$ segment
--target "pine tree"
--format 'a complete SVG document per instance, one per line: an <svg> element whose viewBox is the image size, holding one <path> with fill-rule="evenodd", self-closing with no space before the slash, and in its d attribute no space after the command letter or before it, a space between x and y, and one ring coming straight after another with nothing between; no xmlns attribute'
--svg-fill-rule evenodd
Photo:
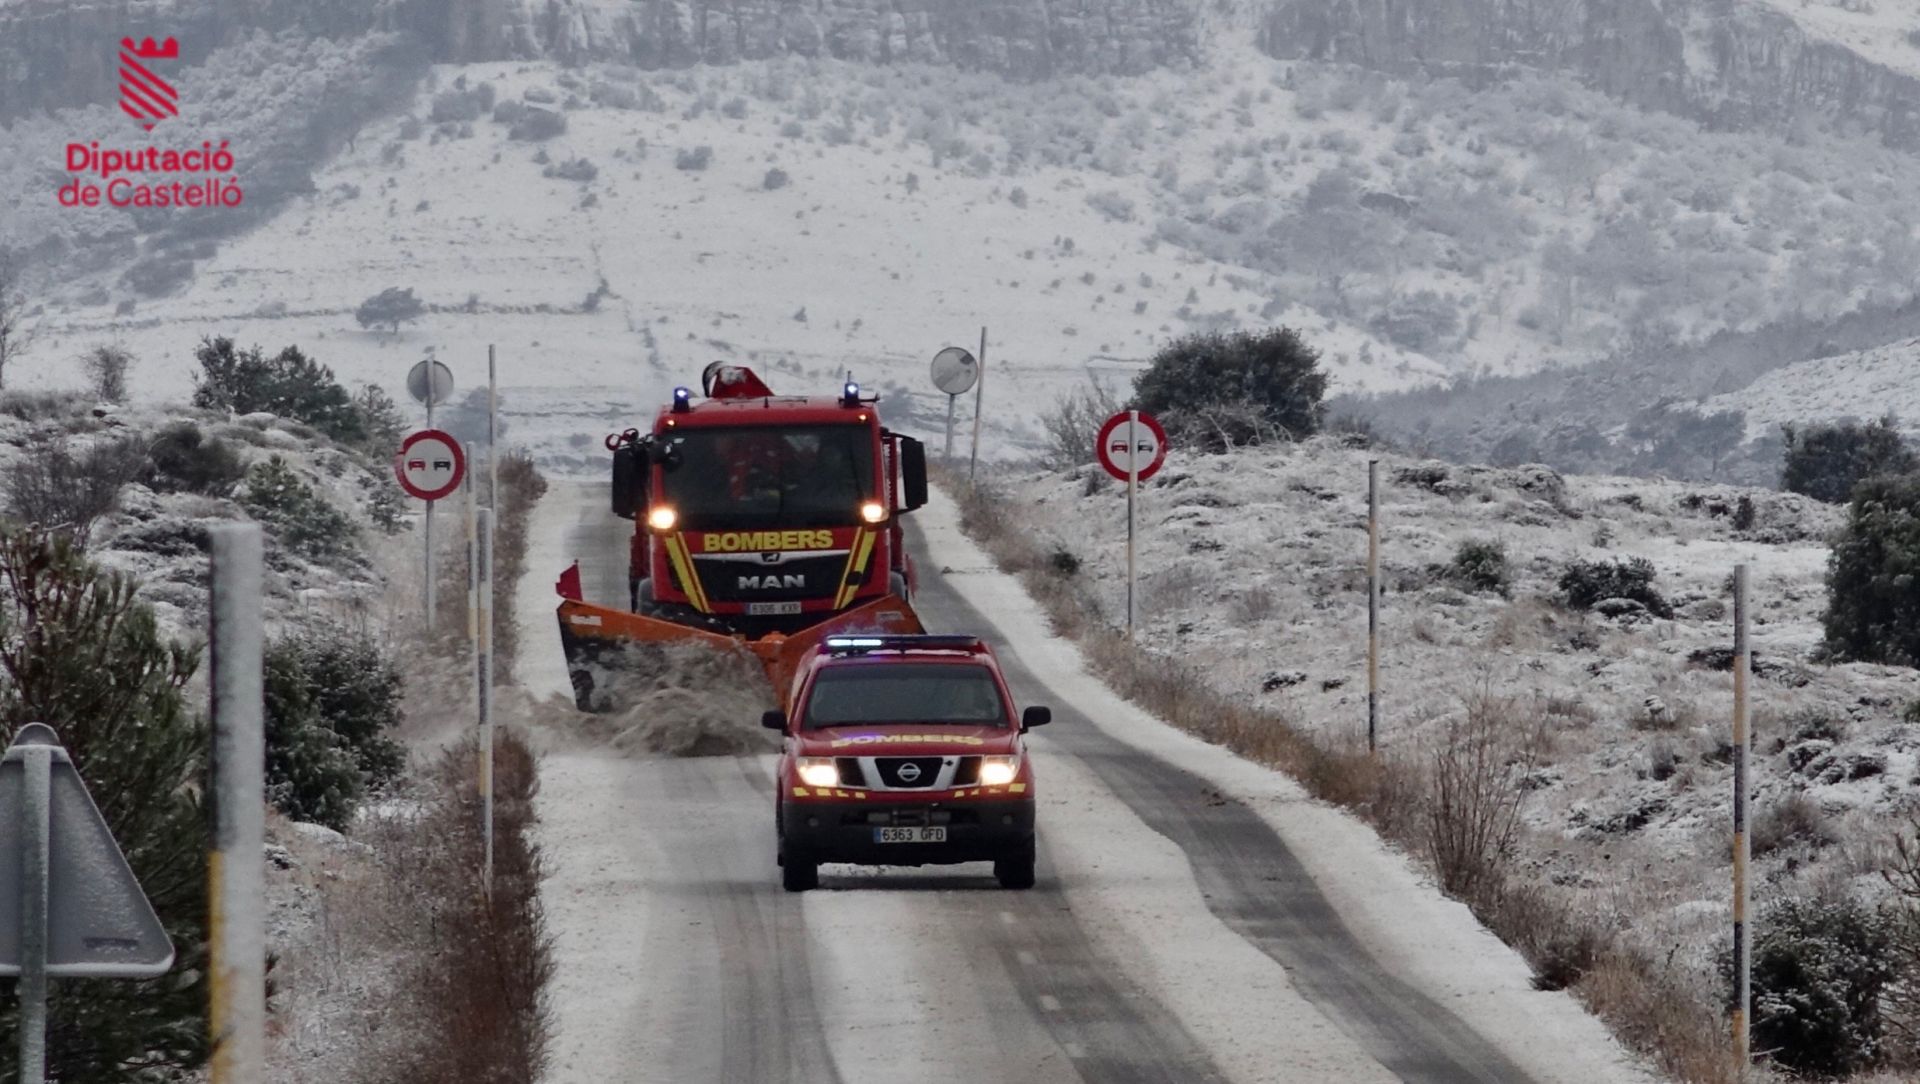
<svg viewBox="0 0 1920 1084"><path fill-rule="evenodd" d="M55 728L176 947L176 962L170 974L156 980L57 980L51 984L47 1064L52 1079L95 1084L150 1082L174 1070L192 1070L206 1060L205 905L207 837L196 791L203 779L206 730L184 705L182 689L198 665L197 651L165 640L130 578L101 570L68 541L21 529L0 530L0 717L9 735L28 722L43 722ZM10 997L0 1011L0 1032L13 1035L18 1010ZM2 1076L11 1080L11 1057Z"/></svg>

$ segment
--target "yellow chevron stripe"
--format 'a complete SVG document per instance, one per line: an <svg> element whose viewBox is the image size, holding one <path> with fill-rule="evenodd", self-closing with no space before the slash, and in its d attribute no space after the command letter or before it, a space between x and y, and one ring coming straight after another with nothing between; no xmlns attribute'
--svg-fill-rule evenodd
<svg viewBox="0 0 1920 1084"><path fill-rule="evenodd" d="M695 572L693 563L686 550L683 536L674 533L664 540L670 558L679 574L682 584L691 604L698 612L705 613L711 612L703 587Z"/></svg>
<svg viewBox="0 0 1920 1084"><path fill-rule="evenodd" d="M865 572L878 532L862 529L849 553L847 569L842 575L841 587L835 601L835 609L843 609L850 605L858 592L860 585L855 576Z"/></svg>

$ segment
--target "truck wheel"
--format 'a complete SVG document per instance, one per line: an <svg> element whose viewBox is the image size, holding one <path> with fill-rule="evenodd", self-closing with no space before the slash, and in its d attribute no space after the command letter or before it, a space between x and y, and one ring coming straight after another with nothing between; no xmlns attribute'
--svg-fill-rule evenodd
<svg viewBox="0 0 1920 1084"><path fill-rule="evenodd" d="M1036 881L1035 870L1036 858L1033 844L1029 843L1020 851L995 860L994 865L994 874L1002 888L1012 890L1032 889Z"/></svg>
<svg viewBox="0 0 1920 1084"><path fill-rule="evenodd" d="M800 892L818 888L818 864L793 853L785 853L781 861L782 885L787 892Z"/></svg>

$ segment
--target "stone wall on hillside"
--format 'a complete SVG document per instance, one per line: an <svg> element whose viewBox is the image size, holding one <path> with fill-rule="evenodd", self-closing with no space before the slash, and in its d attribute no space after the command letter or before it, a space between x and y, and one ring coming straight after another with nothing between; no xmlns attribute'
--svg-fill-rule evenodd
<svg viewBox="0 0 1920 1084"><path fill-rule="evenodd" d="M1872 62L1845 48L1810 37L1783 14L1736 0L1270 0L1258 35L1261 47L1273 57L1344 62L1395 73L1458 77L1478 86L1525 68L1571 72L1596 89L1635 104L1685 115L1721 129L1785 129L1808 112L1838 118L1877 133L1892 146L1920 148L1920 80Z"/></svg>
<svg viewBox="0 0 1920 1084"><path fill-rule="evenodd" d="M197 63L235 34L292 30L330 38L383 29L415 33L434 59L449 62L551 58L567 63L614 60L653 68L722 63L792 54L886 63L913 61L948 64L1026 79L1081 72L1131 73L1200 59L1198 0L12 0L0 0L0 122L36 109L113 101L116 91L115 47L122 36L177 37L185 64Z"/></svg>

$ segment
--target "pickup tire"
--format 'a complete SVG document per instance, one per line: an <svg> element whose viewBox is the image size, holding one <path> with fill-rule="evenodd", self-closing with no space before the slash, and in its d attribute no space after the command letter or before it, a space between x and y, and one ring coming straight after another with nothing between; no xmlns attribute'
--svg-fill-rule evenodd
<svg viewBox="0 0 1920 1084"><path fill-rule="evenodd" d="M781 859L781 871L782 887L789 892L801 892L817 888L819 883L817 863L788 852Z"/></svg>
<svg viewBox="0 0 1920 1084"><path fill-rule="evenodd" d="M1012 890L1023 890L1032 888L1036 881L1035 869L1036 861L1034 844L1030 841L1022 850L995 860L994 865L994 874L1002 888Z"/></svg>

